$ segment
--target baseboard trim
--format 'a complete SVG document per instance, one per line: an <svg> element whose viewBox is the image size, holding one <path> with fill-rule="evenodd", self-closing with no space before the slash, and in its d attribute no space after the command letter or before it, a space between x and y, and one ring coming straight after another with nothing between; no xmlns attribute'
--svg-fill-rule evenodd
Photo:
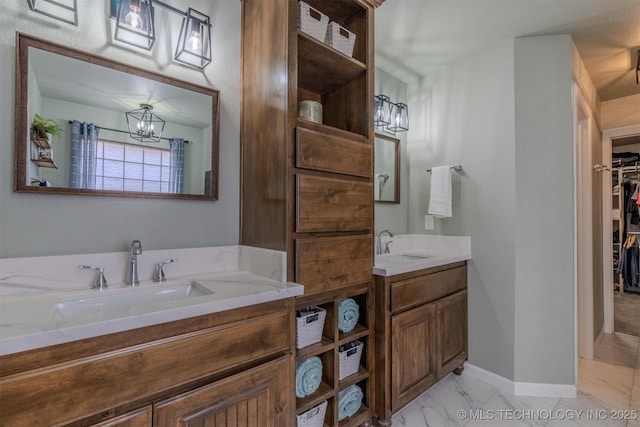
<svg viewBox="0 0 640 427"><path fill-rule="evenodd" d="M478 367L467 362L464 365L464 373L474 378L484 382L497 388L514 394L514 382L497 374Z"/></svg>
<svg viewBox="0 0 640 427"><path fill-rule="evenodd" d="M546 397L559 398L577 398L577 389L575 385L557 384L533 383L529 383L515 382L514 395L519 396Z"/></svg>
<svg viewBox="0 0 640 427"><path fill-rule="evenodd" d="M465 365L464 373L499 389L504 390L518 396L546 397L569 398L575 398L577 395L577 389L575 385L556 384L534 383L515 382L494 373L478 367L467 362Z"/></svg>

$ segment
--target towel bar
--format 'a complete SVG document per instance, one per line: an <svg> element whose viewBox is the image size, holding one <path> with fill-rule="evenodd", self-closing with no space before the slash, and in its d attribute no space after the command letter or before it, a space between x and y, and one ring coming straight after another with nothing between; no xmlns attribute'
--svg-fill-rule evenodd
<svg viewBox="0 0 640 427"><path fill-rule="evenodd" d="M454 170L454 171L459 173L460 172L462 171L462 166L458 164L459 165L452 165L450 168ZM431 173L432 171L432 169L427 169L426 172Z"/></svg>

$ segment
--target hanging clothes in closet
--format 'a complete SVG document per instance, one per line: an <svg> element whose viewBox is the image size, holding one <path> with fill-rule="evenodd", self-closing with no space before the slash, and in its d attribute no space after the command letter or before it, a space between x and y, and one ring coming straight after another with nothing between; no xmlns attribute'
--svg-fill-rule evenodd
<svg viewBox="0 0 640 427"><path fill-rule="evenodd" d="M618 265L618 271L621 275L623 280L625 292L633 292L640 293L640 252L637 239L635 233L627 237L622 248Z"/></svg>

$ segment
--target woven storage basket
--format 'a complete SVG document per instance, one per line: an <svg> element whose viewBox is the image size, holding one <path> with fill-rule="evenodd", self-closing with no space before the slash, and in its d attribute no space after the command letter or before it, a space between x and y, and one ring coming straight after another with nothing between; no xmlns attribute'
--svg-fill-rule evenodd
<svg viewBox="0 0 640 427"><path fill-rule="evenodd" d="M339 349L339 381L357 372L360 364L361 354L362 356L363 343L356 340L340 346Z"/></svg>
<svg viewBox="0 0 640 427"><path fill-rule="evenodd" d="M299 349L318 342L321 340L326 314L326 310L317 306L311 306L297 311L296 324L296 348Z"/></svg>
<svg viewBox="0 0 640 427"><path fill-rule="evenodd" d="M325 42L325 40L329 19L327 15L325 15L301 0L298 4L298 28L302 30L302 31L320 41Z"/></svg>
<svg viewBox="0 0 640 427"><path fill-rule="evenodd" d="M326 34L325 43L329 45L350 57L352 56L355 43L356 35L333 21L328 24Z"/></svg>
<svg viewBox="0 0 640 427"><path fill-rule="evenodd" d="M320 404L305 412L297 416L297 427L322 427L324 423L325 416L327 405L327 401L325 401Z"/></svg>

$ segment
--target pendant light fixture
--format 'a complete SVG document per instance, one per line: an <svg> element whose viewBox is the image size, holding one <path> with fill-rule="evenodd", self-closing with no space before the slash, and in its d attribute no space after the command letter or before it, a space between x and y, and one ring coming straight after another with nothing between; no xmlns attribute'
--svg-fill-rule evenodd
<svg viewBox="0 0 640 427"><path fill-rule="evenodd" d="M388 126L391 122L391 106L390 97L382 94L374 97L375 102L374 107L374 126Z"/></svg>
<svg viewBox="0 0 640 427"><path fill-rule="evenodd" d="M407 104L401 103L392 104L391 115L391 124L388 125L386 129L393 132L400 132L409 130L409 125L408 108Z"/></svg>
<svg viewBox="0 0 640 427"><path fill-rule="evenodd" d="M140 104L140 109L132 111L126 113L126 118L130 136L132 138L141 142L160 142L165 123L165 121L152 112L153 108L150 104Z"/></svg>
<svg viewBox="0 0 640 427"><path fill-rule="evenodd" d="M211 47L210 20L209 16L203 14L189 7L183 21L174 59L179 62L201 69L207 66L211 61Z"/></svg>
<svg viewBox="0 0 640 427"><path fill-rule="evenodd" d="M155 40L155 8L159 7L182 17L182 24L175 51L174 60L183 64L200 69L204 68L212 61L211 50L211 20L209 16L189 7L186 12L180 10L159 0L111 0L111 17L116 19L114 39L136 47L151 50Z"/></svg>
<svg viewBox="0 0 640 427"><path fill-rule="evenodd" d="M78 24L78 17L77 0L27 0L30 10L54 19L77 26Z"/></svg>
<svg viewBox="0 0 640 427"><path fill-rule="evenodd" d="M117 8L114 39L133 46L142 48L147 50L151 50L155 40L153 12L153 0L120 0L119 4Z"/></svg>

